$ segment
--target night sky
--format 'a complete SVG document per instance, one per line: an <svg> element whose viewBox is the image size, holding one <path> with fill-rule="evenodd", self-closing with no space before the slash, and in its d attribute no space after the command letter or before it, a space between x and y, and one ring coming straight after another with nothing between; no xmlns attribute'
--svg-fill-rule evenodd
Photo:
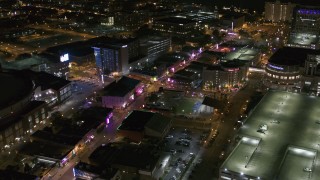
<svg viewBox="0 0 320 180"><path fill-rule="evenodd" d="M227 5L225 6L234 5L238 7L247 8L250 10L256 10L260 12L264 11L264 3L267 1L273 1L271 0L186 0L190 2L191 2L207 4L218 4L216 5L220 6ZM290 2L299 4L310 5L316 5L320 6L320 0L282 0L279 2ZM186 2L185 0L182 1ZM274 1L276 0L272 0Z"/></svg>

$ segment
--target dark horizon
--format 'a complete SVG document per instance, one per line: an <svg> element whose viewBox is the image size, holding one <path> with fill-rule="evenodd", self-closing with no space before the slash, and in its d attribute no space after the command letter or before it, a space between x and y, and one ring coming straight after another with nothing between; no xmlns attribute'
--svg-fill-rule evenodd
<svg viewBox="0 0 320 180"><path fill-rule="evenodd" d="M263 12L264 10L264 3L266 2L275 1L277 0L226 0L188 0L186 1L184 0L184 2L189 2L202 3L208 5L215 5L219 7L224 6L229 6L233 5L238 7L245 8L249 9L251 11L256 10L254 11ZM318 0L280 0L280 2L289 2L302 5L319 6L320 6L320 1Z"/></svg>

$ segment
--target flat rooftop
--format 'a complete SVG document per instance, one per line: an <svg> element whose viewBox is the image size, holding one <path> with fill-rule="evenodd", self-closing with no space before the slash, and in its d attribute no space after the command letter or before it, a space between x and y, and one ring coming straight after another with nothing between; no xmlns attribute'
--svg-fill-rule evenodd
<svg viewBox="0 0 320 180"><path fill-rule="evenodd" d="M111 165L124 166L138 168L141 170L152 170L155 166L160 156L156 152L158 151L153 148L141 145L122 144L112 143L108 143L110 144L103 145L94 150L92 154L90 155L89 160L95 162L101 166Z"/></svg>
<svg viewBox="0 0 320 180"><path fill-rule="evenodd" d="M292 34L289 39L288 44L294 44L305 45L318 44L316 43L320 40L319 39L316 35L303 33L295 33L297 34Z"/></svg>
<svg viewBox="0 0 320 180"><path fill-rule="evenodd" d="M28 142L25 144L23 146L19 151L19 153L31 156L40 156L54 159L59 160L61 160L66 157L66 155L72 151L73 147L60 145L46 144L48 143L38 141L34 141L32 142Z"/></svg>
<svg viewBox="0 0 320 180"><path fill-rule="evenodd" d="M57 91L66 86L72 83L71 82L71 81L61 78L45 72L38 72L34 74L37 76L37 80L36 83L38 83L41 87L42 90L51 89L57 90Z"/></svg>
<svg viewBox="0 0 320 180"><path fill-rule="evenodd" d="M26 97L31 93L33 89L33 85L31 79L27 77L26 77L19 71L14 71L10 72L0 72L0 83L2 87L1 89L0 98L0 109L4 108L16 103L17 102Z"/></svg>
<svg viewBox="0 0 320 180"><path fill-rule="evenodd" d="M158 22L162 22L176 24L184 24L182 25L193 23L191 24L195 24L197 21L192 20L184 18L174 17L168 17L170 18L165 18L157 20L154 21Z"/></svg>
<svg viewBox="0 0 320 180"><path fill-rule="evenodd" d="M316 180L320 175L320 159L318 155L313 161L309 160L315 157L313 152L316 152L319 148L320 123L318 124L320 113L320 98L299 94L276 91L269 91L263 98L239 130L238 136L242 138L237 146L225 161L221 167L221 172L226 171L230 171L252 177L259 177L262 179L304 179L300 177L310 177L307 179ZM251 145L243 142L243 138L260 140L257 145ZM262 125L267 125L267 130L263 133L257 132ZM306 167L312 169L313 173L309 176L310 172L304 171ZM298 153L304 150L306 153ZM285 177L283 178L275 178L277 177ZM297 148L290 148L291 147L299 147Z"/></svg>
<svg viewBox="0 0 320 180"><path fill-rule="evenodd" d="M313 174L309 173L304 172L306 171L300 171L305 168L314 169L313 167L314 159L315 159L317 155L317 151L315 150L311 150L298 147L289 147L283 160L277 176L277 179L307 179ZM292 173L287 173L290 172Z"/></svg>
<svg viewBox="0 0 320 180"><path fill-rule="evenodd" d="M103 89L103 95L106 96L113 96L122 97L129 93L130 92L135 89L135 87L142 81L138 80L124 76L118 81L115 81L110 84Z"/></svg>
<svg viewBox="0 0 320 180"><path fill-rule="evenodd" d="M126 117L118 128L118 130L125 130L140 131L144 131L144 128L147 123L155 114L156 113L144 111L135 111L137 110L133 111Z"/></svg>
<svg viewBox="0 0 320 180"><path fill-rule="evenodd" d="M17 179L24 180L40 180L40 177L34 176L36 175L31 175L23 173L18 172L11 170L0 170L0 177L1 177L0 179L9 180L19 180Z"/></svg>
<svg viewBox="0 0 320 180"><path fill-rule="evenodd" d="M225 60L233 60L237 59L246 61L250 61L254 59L259 53L260 52L254 49L248 48L243 48L238 50L237 50L233 52L228 53L222 58Z"/></svg>

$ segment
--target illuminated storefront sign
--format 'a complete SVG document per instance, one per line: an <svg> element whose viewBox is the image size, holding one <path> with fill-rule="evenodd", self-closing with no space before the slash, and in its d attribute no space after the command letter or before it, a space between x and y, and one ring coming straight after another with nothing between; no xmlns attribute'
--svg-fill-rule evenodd
<svg viewBox="0 0 320 180"><path fill-rule="evenodd" d="M268 65L269 67L280 70L284 70L284 68L276 66L269 64Z"/></svg>
<svg viewBox="0 0 320 180"><path fill-rule="evenodd" d="M60 57L60 61L63 62L70 60L69 59L69 54L67 54L69 53L65 54L61 56Z"/></svg>
<svg viewBox="0 0 320 180"><path fill-rule="evenodd" d="M228 73L229 72L239 71L239 68L235 68L231 69L227 69Z"/></svg>

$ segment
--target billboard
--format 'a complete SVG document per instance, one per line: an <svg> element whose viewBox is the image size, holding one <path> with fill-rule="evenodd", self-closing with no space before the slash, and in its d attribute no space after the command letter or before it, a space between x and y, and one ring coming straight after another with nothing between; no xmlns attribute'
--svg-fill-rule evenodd
<svg viewBox="0 0 320 180"><path fill-rule="evenodd" d="M69 54L67 53L65 54L60 56L60 61L63 62L70 60L69 59Z"/></svg>

